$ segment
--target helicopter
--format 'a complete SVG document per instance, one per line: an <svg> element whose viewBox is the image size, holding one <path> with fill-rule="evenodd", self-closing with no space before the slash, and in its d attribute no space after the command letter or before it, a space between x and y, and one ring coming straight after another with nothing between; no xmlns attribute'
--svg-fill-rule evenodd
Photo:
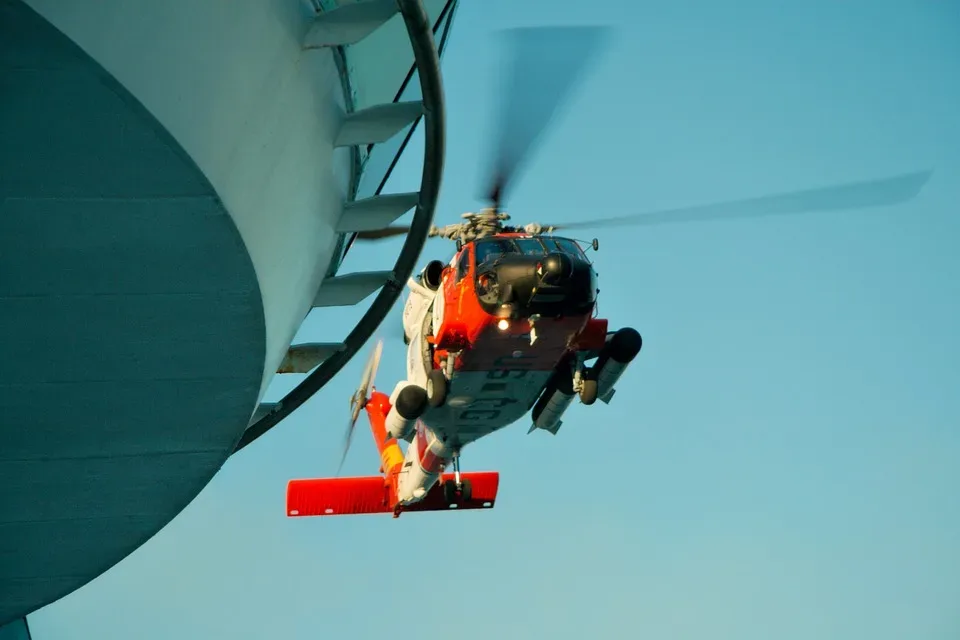
<svg viewBox="0 0 960 640"><path fill-rule="evenodd" d="M705 206L570 223L512 225L502 203L522 161L606 31L600 27L544 27L510 30L514 52L501 132L485 209L463 214L461 222L431 227L428 235L456 243L450 261L432 260L407 282L408 294L402 313L403 339L407 349L406 375L388 395L372 386L384 344L377 342L358 389L353 395L343 454L345 458L360 411L365 410L381 460L381 476L290 480L287 489L287 516L293 517L393 512L491 508L495 504L500 478L496 472L461 473L460 458L464 447L530 416L529 433L541 430L557 436L566 412L576 398L584 405L612 402L618 384L643 347L641 333L630 326L612 329L608 320L597 317L598 275L589 253L600 250L597 238L588 244L556 232L576 228L738 218L894 205L912 199L929 179L930 171ZM354 240L373 241L409 233L409 227L399 225L355 234ZM398 442L408 443L404 454Z"/></svg>

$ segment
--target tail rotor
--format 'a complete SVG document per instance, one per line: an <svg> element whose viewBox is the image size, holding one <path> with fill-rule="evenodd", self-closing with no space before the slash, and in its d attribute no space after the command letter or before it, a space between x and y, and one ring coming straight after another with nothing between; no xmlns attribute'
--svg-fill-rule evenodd
<svg viewBox="0 0 960 640"><path fill-rule="evenodd" d="M365 406L378 369L382 352L383 342L381 338L376 344L363 372L360 385L350 399L351 417L345 433L343 451L336 475L339 476L351 444L355 426L361 412Z"/></svg>

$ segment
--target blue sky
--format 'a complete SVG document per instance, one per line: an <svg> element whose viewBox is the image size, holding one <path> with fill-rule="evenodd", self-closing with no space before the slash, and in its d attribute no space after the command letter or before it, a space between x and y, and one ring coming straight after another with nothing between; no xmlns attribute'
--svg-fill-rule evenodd
<svg viewBox="0 0 960 640"><path fill-rule="evenodd" d="M367 351L286 423L235 458L178 519L110 573L30 618L36 639L365 638L441 635L459 638L638 638L770 640L955 639L960 636L960 341L956 329L960 315L960 117L960 21L951 3L856 1L654 3L463 1L444 62L449 124L446 172L437 223L449 222L476 206L492 120L497 57L486 52L501 27L584 23L616 25L616 38L558 117L508 204L516 221L559 222L760 195L929 168L937 172L917 201L889 209L585 233L599 236L600 312L615 326L630 324L644 334L644 349L612 405L573 406L558 436L527 432L522 423L465 450L464 468L501 471L500 502L490 512L301 520L284 518L284 485L289 478L333 474L348 408ZM344 309L311 316L300 333L303 340L333 340L346 334L363 309ZM397 312L380 329L388 339L378 381L390 388L404 367ZM353 250L344 271L390 267L398 242ZM367 434L359 432L344 473L375 474L378 459ZM388 187L392 192L416 189L420 174L420 137ZM448 258L450 246L435 240L421 259ZM275 398L296 382L284 380L270 390Z"/></svg>

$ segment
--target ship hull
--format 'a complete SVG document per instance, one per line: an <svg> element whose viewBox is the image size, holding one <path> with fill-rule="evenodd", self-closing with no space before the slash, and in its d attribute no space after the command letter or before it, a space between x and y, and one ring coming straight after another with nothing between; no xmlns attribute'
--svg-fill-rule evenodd
<svg viewBox="0 0 960 640"><path fill-rule="evenodd" d="M76 590L135 550L171 520L205 487L238 445L297 332L336 266L344 239L337 226L360 181L354 149L335 144L339 128L354 99L335 48L305 52L303 44L314 13L302 3L283 0L231 3L173 0L167 3L83 2L0 0L0 507L0 626Z"/></svg>

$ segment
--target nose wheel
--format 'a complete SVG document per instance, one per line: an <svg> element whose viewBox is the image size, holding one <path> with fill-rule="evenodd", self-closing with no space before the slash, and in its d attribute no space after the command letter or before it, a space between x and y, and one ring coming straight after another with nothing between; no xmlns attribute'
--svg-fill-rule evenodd
<svg viewBox="0 0 960 640"><path fill-rule="evenodd" d="M460 474L459 451L453 455L454 479L446 480L443 485L444 498L448 505L454 505L471 500L472 496L472 487L469 479L462 479Z"/></svg>

